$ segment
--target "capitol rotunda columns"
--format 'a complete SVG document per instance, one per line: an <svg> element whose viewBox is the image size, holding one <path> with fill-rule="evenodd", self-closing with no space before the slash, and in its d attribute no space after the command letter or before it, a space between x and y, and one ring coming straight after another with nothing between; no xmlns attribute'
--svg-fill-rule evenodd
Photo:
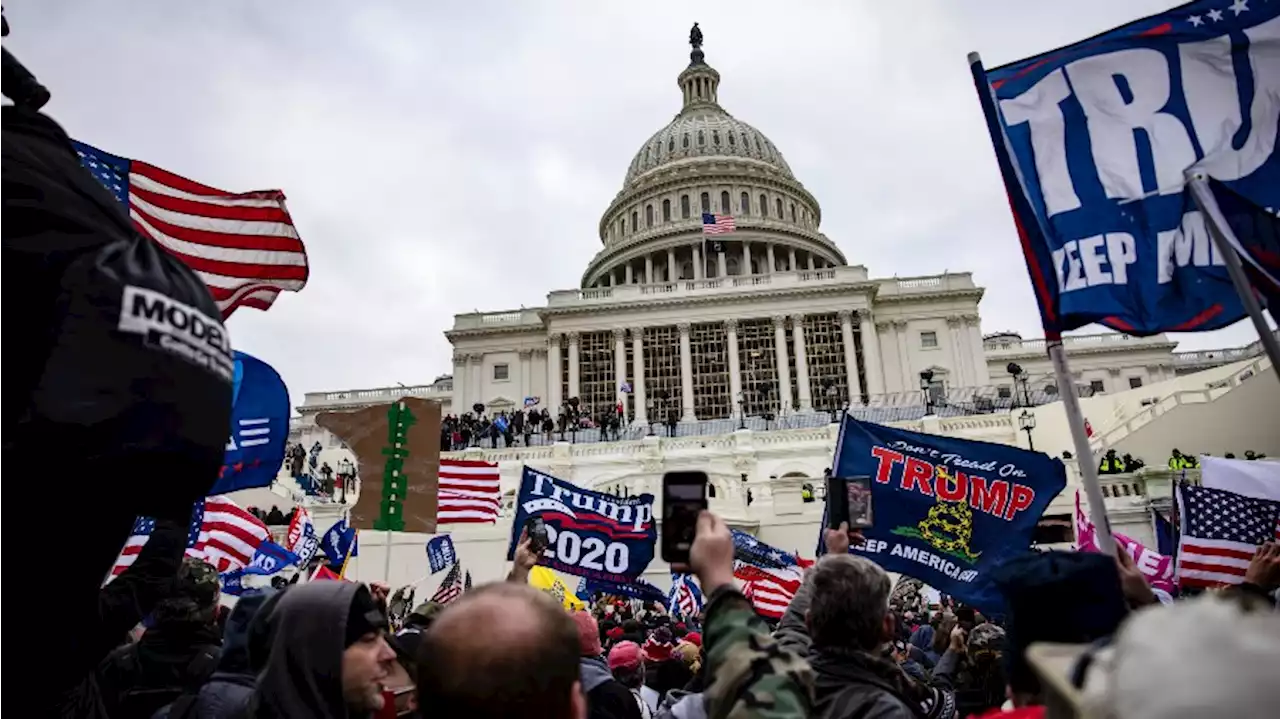
<svg viewBox="0 0 1280 719"><path fill-rule="evenodd" d="M580 397L580 375L579 352L579 333L575 332L568 332L568 392L569 398Z"/></svg>
<svg viewBox="0 0 1280 719"><path fill-rule="evenodd" d="M848 397L849 404L861 404L862 391L859 379L857 357L852 321L853 311L845 309L838 312L838 317L841 325L842 339L847 377Z"/></svg>
<svg viewBox="0 0 1280 719"><path fill-rule="evenodd" d="M633 387L635 411L635 423L641 425L647 425L649 421L647 409L647 393L645 381L645 363L643 347L643 328L638 326L631 329L634 370Z"/></svg>
<svg viewBox="0 0 1280 719"><path fill-rule="evenodd" d="M724 321L726 332L726 344L728 359L728 367L730 390L730 399L733 404L731 416L736 417L740 416L743 409L744 399L742 391L742 383L737 326L739 321L731 318Z"/></svg>
<svg viewBox="0 0 1280 719"><path fill-rule="evenodd" d="M778 384L779 414L789 414L793 409L785 325L786 317L782 315L775 315L772 319L774 324L776 360Z"/></svg>
<svg viewBox="0 0 1280 719"><path fill-rule="evenodd" d="M547 337L547 395L544 406L548 408L553 412L557 412L563 403L562 392L562 381L561 334L553 333Z"/></svg>
<svg viewBox="0 0 1280 719"><path fill-rule="evenodd" d="M812 410L811 393L803 328L804 315L799 314L791 316L796 372L797 376L796 381L798 394L799 412L808 412Z"/></svg>
<svg viewBox="0 0 1280 719"><path fill-rule="evenodd" d="M627 394L622 391L623 385L626 381L627 368L626 361L626 328L614 328L613 332L614 342L615 392L615 402L625 404Z"/></svg>
<svg viewBox="0 0 1280 719"><path fill-rule="evenodd" d="M678 324L681 369L682 421L694 421L696 417L694 407L693 370L690 334L691 328L690 323L684 322Z"/></svg>

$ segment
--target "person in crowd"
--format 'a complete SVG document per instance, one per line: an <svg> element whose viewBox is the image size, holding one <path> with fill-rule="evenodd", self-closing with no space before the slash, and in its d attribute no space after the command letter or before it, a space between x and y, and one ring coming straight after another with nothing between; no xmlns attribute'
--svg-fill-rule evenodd
<svg viewBox="0 0 1280 719"><path fill-rule="evenodd" d="M603 651L599 638L599 628L593 616L586 612L574 612L571 616L579 636L581 687L587 698L587 716L592 719L638 718L642 715L629 688L614 678L602 655Z"/></svg>
<svg viewBox="0 0 1280 719"><path fill-rule="evenodd" d="M1145 463L1142 459L1134 458L1131 454L1127 453L1122 458L1124 472L1129 473L1136 472L1145 467Z"/></svg>
<svg viewBox="0 0 1280 719"><path fill-rule="evenodd" d="M124 645L109 655L98 670L98 680L107 714L114 719L147 719L185 692L197 690L217 668L221 654L221 633L216 622L220 589L218 574L214 567L199 559L187 558L182 561L173 590L155 606L151 624L136 643Z"/></svg>
<svg viewBox="0 0 1280 719"><path fill-rule="evenodd" d="M1187 457L1184 457L1179 449L1173 448L1167 464L1168 468L1172 470L1178 470L1187 468L1191 466Z"/></svg>
<svg viewBox="0 0 1280 719"><path fill-rule="evenodd" d="M831 719L859 716L910 719L921 717L956 717L955 699L949 684L958 660L959 632L954 633L928 684L911 679L885 652L885 645L895 637L895 616L889 611L890 579L885 571L867 559L848 554L850 543L861 539L844 526L823 532L827 552L807 574L780 622L776 635L784 648L807 654L815 675L815 716Z"/></svg>
<svg viewBox="0 0 1280 719"><path fill-rule="evenodd" d="M401 647L411 656L416 656L423 634L431 625L444 608L443 604L433 601L428 601L417 606L408 616L403 627L395 635L397 644Z"/></svg>
<svg viewBox="0 0 1280 719"><path fill-rule="evenodd" d="M693 674L683 657L675 652L675 645L669 626L658 626L650 634L648 639L643 646L646 659L646 674L645 683L660 696L665 696L669 691L682 688L693 678Z"/></svg>
<svg viewBox="0 0 1280 719"><path fill-rule="evenodd" d="M264 667L270 650L273 608L281 596L280 590L251 590L242 595L228 617L224 630L221 653L216 670L205 684L194 690L188 689L170 704L155 714L155 719L231 719L247 713L257 675Z"/></svg>
<svg viewBox="0 0 1280 719"><path fill-rule="evenodd" d="M288 519L277 505L273 505L266 515L265 523L269 525L279 526L288 524Z"/></svg>
<svg viewBox="0 0 1280 719"><path fill-rule="evenodd" d="M658 693L644 684L645 670L644 655L640 646L634 642L624 641L613 646L608 655L608 666L614 677L633 694L642 719L651 719L656 714L661 698Z"/></svg>
<svg viewBox="0 0 1280 719"><path fill-rule="evenodd" d="M256 718L298 719L363 717L381 709L385 703L383 689L397 655L385 639L387 623L368 588L361 584L339 581L318 581L292 586L284 592L273 612L274 631L267 660L250 701L249 715Z"/></svg>
<svg viewBox="0 0 1280 719"><path fill-rule="evenodd" d="M958 632L954 650L961 655L953 681L959 715L965 717L1000 708L1005 701L1007 680L1003 667L1003 658L1005 650L1005 631L994 624L983 622L966 633L962 628Z"/></svg>

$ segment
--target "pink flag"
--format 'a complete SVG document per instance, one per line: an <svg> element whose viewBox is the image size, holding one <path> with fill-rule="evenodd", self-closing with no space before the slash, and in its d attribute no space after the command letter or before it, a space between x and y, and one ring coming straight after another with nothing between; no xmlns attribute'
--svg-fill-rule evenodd
<svg viewBox="0 0 1280 719"><path fill-rule="evenodd" d="M1172 593L1173 588L1173 563L1172 558L1147 548L1141 543L1123 534L1113 531L1113 537L1132 557L1136 566L1144 575L1153 588ZM1079 490L1077 490L1075 500L1075 515L1076 543L1079 551L1099 552L1094 525L1081 507Z"/></svg>

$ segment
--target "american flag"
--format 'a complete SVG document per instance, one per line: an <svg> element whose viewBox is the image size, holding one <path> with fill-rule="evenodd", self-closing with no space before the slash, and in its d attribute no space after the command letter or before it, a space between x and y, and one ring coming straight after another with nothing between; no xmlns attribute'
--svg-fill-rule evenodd
<svg viewBox="0 0 1280 719"><path fill-rule="evenodd" d="M1280 501L1252 498L1226 491L1185 484L1178 487L1181 533L1177 566L1178 583L1185 587L1212 587L1242 583L1247 569L1259 545L1268 540L1280 539Z"/></svg>
<svg viewBox="0 0 1280 719"><path fill-rule="evenodd" d="M668 611L673 614L678 613L685 617L694 617L701 611L703 604L703 596L699 587L688 574L679 574L672 572L672 587L668 599Z"/></svg>
<svg viewBox="0 0 1280 719"><path fill-rule="evenodd" d="M703 234L708 235L716 235L730 233L735 230L735 222L733 217L729 215L719 215L708 213L703 213Z"/></svg>
<svg viewBox="0 0 1280 719"><path fill-rule="evenodd" d="M460 564L455 563L446 575L437 591L432 596L430 601L446 604L452 601L462 594L464 590L464 584Z"/></svg>
<svg viewBox="0 0 1280 719"><path fill-rule="evenodd" d="M439 524L464 523L496 523L500 505L500 490L498 463L472 460L440 459L437 520Z"/></svg>
<svg viewBox="0 0 1280 719"><path fill-rule="evenodd" d="M127 208L136 229L186 263L206 284L225 319L240 305L267 310L282 290L301 291L308 279L308 264L304 246L286 208L284 194L279 190L232 193L203 185L143 162L118 157L78 141L73 143L84 167Z"/></svg>
<svg viewBox="0 0 1280 719"><path fill-rule="evenodd" d="M247 566L257 549L263 542L270 539L270 532L262 522L224 496L215 496L196 502L189 527L186 556L203 559L222 572ZM155 520L148 517L139 517L112 570L112 576L118 575L132 565L154 531Z"/></svg>
<svg viewBox="0 0 1280 719"><path fill-rule="evenodd" d="M782 569L767 568L736 561L733 576L743 583L743 592L750 600L758 614L773 619L780 619L800 587L802 579L801 571L798 567Z"/></svg>

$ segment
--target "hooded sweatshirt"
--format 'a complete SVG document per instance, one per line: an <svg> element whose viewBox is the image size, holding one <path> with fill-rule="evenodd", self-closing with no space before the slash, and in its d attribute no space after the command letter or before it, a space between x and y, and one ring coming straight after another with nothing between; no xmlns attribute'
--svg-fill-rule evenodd
<svg viewBox="0 0 1280 719"><path fill-rule="evenodd" d="M363 589L363 585L342 581L317 581L293 586L283 593L271 617L274 630L270 654L260 675L252 701L252 715L257 718L302 719L346 719L351 716L343 698L342 685L342 658L349 610L358 591Z"/></svg>

